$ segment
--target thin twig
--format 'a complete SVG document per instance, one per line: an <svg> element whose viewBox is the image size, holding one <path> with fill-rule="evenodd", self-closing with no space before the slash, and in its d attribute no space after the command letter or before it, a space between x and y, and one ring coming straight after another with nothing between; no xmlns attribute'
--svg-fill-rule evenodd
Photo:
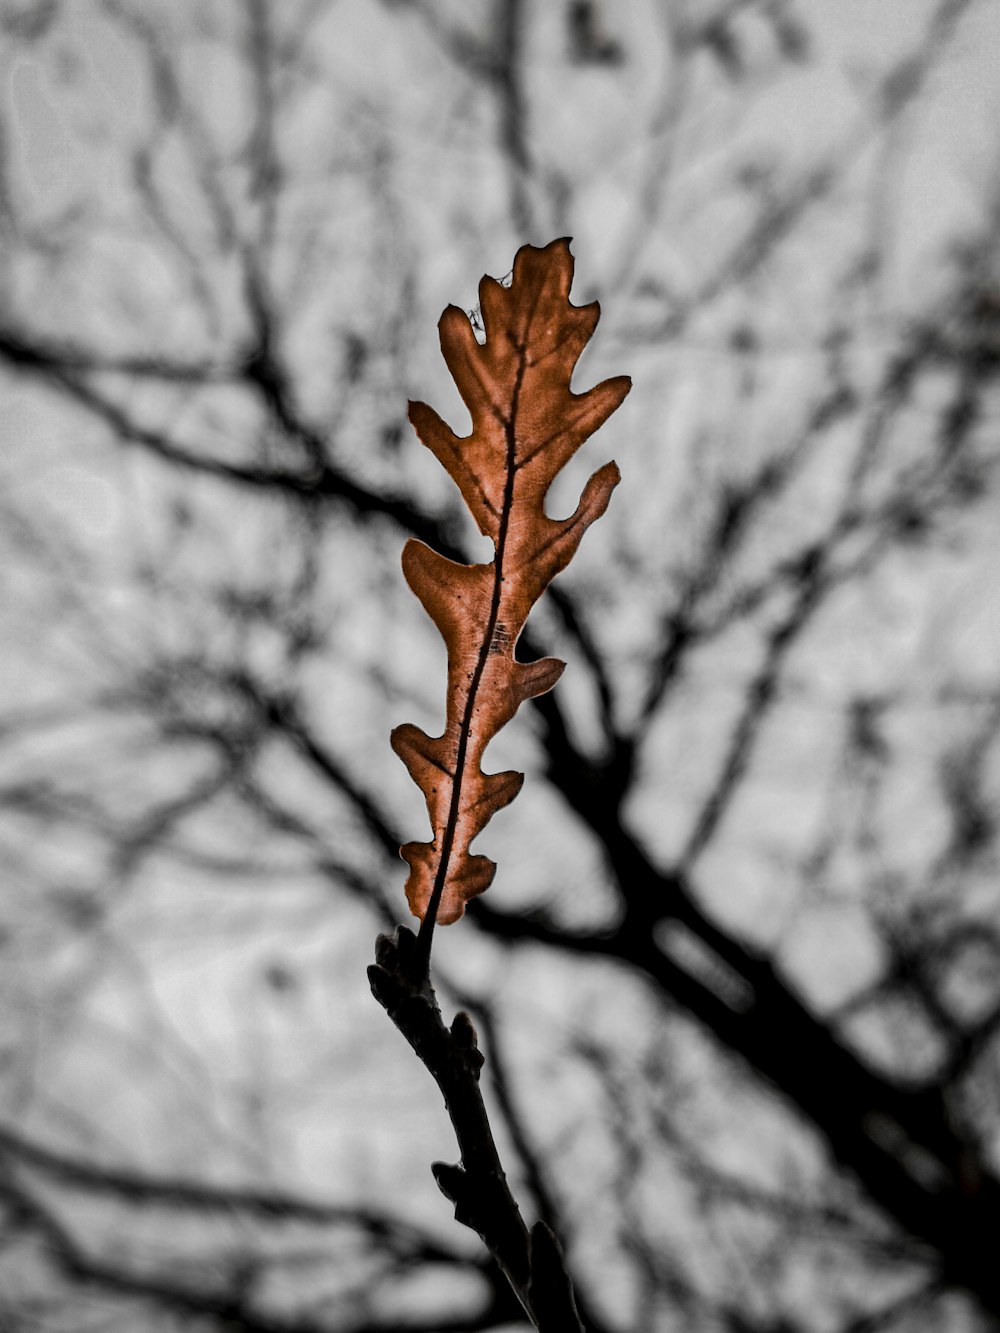
<svg viewBox="0 0 1000 1333"><path fill-rule="evenodd" d="M557 1240L545 1223L538 1221L529 1232L506 1181L480 1089L479 1076L484 1061L471 1020L462 1010L447 1028L432 988L419 962L416 936L403 926L392 936L380 935L376 947L376 963L367 970L373 994L437 1082L456 1133L461 1155L460 1165L434 1163L431 1168L439 1188L455 1206L455 1218L476 1232L489 1250L539 1333L583 1333L569 1276Z"/></svg>

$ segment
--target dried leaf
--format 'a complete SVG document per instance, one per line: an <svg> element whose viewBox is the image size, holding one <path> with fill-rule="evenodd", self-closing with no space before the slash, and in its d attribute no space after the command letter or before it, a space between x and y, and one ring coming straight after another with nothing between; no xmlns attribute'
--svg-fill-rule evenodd
<svg viewBox="0 0 1000 1333"><path fill-rule="evenodd" d="M555 475L619 405L632 385L627 376L615 377L578 396L569 389L573 370L599 319L598 303L576 308L568 299L574 267L567 239L540 249L525 245L517 254L509 288L486 276L479 286L486 341L479 345L467 314L453 305L444 312L439 327L443 355L473 420L472 435L460 439L427 404L411 402L408 415L420 438L453 477L481 531L495 542L495 558L488 564L467 566L451 561L417 540L408 541L403 553L404 576L443 635L448 651L447 719L444 734L433 739L411 723L394 728L391 744L426 797L434 841L407 843L400 852L411 868L406 889L411 911L422 920L436 904L436 922L446 925L462 916L467 901L490 885L496 865L484 856L470 853L470 844L495 811L510 803L522 786L523 774L511 771L487 775L480 770L484 748L524 700L552 689L566 665L550 657L527 665L514 660L514 648L529 611L553 577L569 563L587 527L604 512L621 474L611 461L590 477L575 513L565 520L551 520L544 512L544 498Z"/></svg>

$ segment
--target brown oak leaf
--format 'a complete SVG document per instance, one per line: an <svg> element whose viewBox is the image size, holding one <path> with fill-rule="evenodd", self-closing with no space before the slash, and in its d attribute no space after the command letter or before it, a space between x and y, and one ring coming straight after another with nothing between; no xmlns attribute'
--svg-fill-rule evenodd
<svg viewBox="0 0 1000 1333"><path fill-rule="evenodd" d="M462 565L412 538L403 551L403 574L446 640L448 660L446 729L433 738L409 722L393 729L391 744L426 797L434 840L408 843L400 849L410 868L406 891L412 914L447 925L462 916L467 901L490 886L496 867L489 858L469 852L471 843L493 814L516 797L524 778L518 771L484 774L480 766L486 746L524 700L553 688L566 664L551 657L527 664L515 661L514 648L531 607L574 554L586 528L604 512L620 475L615 462L606 463L589 479L574 514L559 521L546 516L543 500L556 474L620 404L632 385L628 376L614 377L579 395L569 388L574 367L600 316L597 302L579 308L568 301L574 266L567 239L557 239L542 250L525 244L516 255L510 287L484 276L479 293L486 342L479 344L468 316L454 305L445 310L439 325L442 353L473 420L472 435L460 439L429 405L412 401L408 416L418 435L454 479L482 533L493 540L496 555L489 564Z"/></svg>

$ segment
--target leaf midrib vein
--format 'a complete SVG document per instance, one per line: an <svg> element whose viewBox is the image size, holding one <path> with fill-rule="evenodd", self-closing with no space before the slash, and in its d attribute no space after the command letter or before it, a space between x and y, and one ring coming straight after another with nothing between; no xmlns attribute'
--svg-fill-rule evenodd
<svg viewBox="0 0 1000 1333"><path fill-rule="evenodd" d="M519 403L524 376L528 366L527 343L538 295L525 322L524 340L515 345L518 353L517 369L511 395L509 414L503 417L506 445L506 469L504 494L494 558L494 577L490 611L465 705L460 729L455 771L448 816L443 836L434 883L421 931L432 932L446 881L461 807L462 792L471 727L479 690L497 623L505 575L504 560L509 521L513 504L516 467L516 427Z"/></svg>

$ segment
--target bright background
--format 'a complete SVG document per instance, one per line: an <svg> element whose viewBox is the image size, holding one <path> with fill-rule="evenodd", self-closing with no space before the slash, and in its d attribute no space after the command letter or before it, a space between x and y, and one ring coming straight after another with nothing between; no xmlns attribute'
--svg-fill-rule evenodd
<svg viewBox="0 0 1000 1333"><path fill-rule="evenodd" d="M401 544L415 524L488 559L444 474L405 424L406 399L425 398L461 432L468 423L437 349L436 319L449 302L475 312L479 276L508 274L517 247L572 235L578 304L599 297L604 314L576 382L631 373L632 396L553 487L552 513L570 510L589 472L613 455L624 473L611 509L531 621L532 640L570 663L547 710L526 709L490 749L492 767L525 769L525 792L481 840L501 868L480 913L437 936L435 970L444 1011L470 1006L500 1085L488 1087L508 1174L528 1216L549 1215L566 1244L591 1332L986 1329L1000 1308L919 1225L906 1192L875 1200L862 1158L832 1147L835 1123L851 1123L960 1229L995 1236L1000 995L996 801L1000 777L997 430L1000 365L1000 8L986 0L637 0L543 3L538 0L10 0L0 6L0 868L0 1322L13 1330L498 1330L520 1326L472 1236L453 1221L428 1168L456 1151L436 1089L366 989L375 934L406 917L397 842L426 835L423 803L386 741L398 721L442 726L444 649L398 572ZM808 1024L772 1032L791 1063L830 1036L874 1079L867 1120L830 1091L807 1113L767 1051L711 1016L713 997L743 1013L758 959L768 959ZM955 1138L931 1153L905 1116L920 1093ZM693 993L615 935L629 913ZM676 920L682 890L712 929Z"/></svg>

